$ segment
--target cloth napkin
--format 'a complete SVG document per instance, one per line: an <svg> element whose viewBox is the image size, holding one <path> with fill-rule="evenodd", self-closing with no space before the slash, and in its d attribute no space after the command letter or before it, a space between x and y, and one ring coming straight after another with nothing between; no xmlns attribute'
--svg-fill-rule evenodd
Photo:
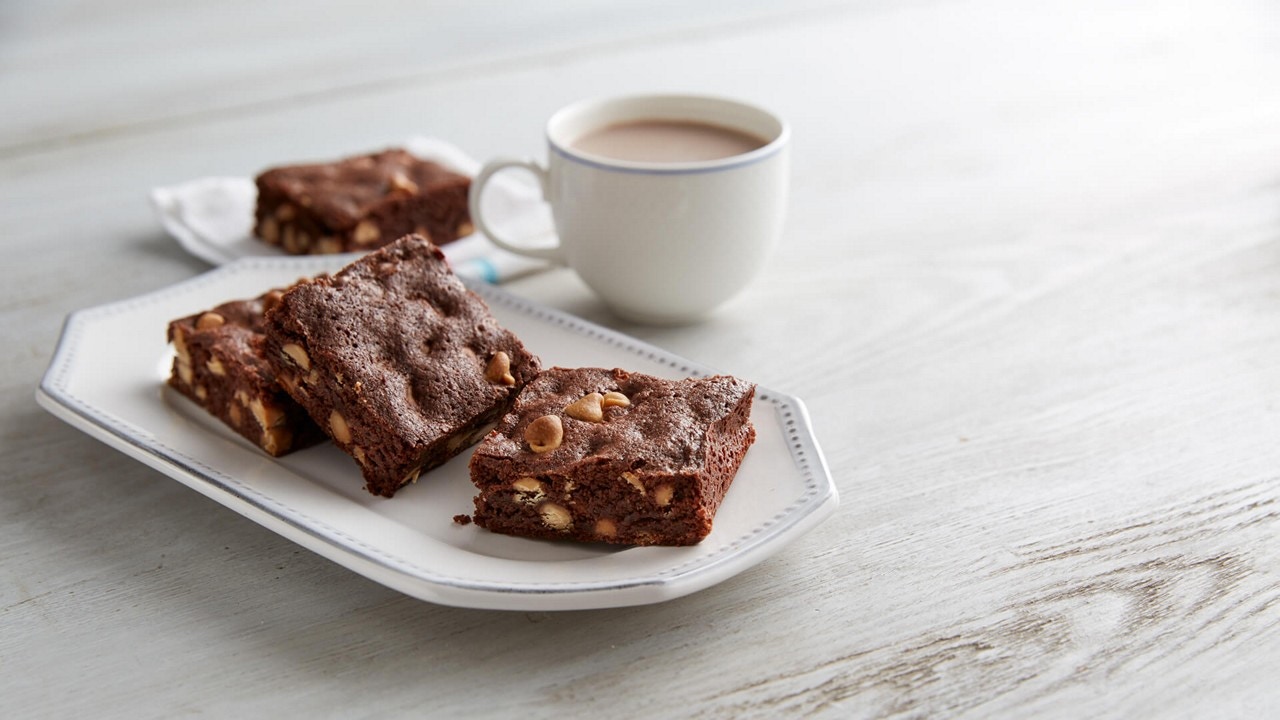
<svg viewBox="0 0 1280 720"><path fill-rule="evenodd" d="M205 177L170 186L152 188L150 195L151 204L161 225L189 253L214 265L220 265L245 257L289 257L284 251L251 236L257 191L251 177ZM505 174L498 174L486 186L484 208L486 221L533 245L548 244L554 232L549 210L536 187ZM498 248L483 233L478 232L441 247L455 272L461 276L496 283L548 268L548 263L523 257ZM437 162L472 178L481 165L453 145L435 138L413 136L402 146L420 158Z"/></svg>

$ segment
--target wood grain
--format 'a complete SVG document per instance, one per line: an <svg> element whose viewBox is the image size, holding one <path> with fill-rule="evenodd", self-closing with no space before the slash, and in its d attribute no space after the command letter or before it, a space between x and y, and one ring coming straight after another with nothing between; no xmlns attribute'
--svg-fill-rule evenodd
<svg viewBox="0 0 1280 720"><path fill-rule="evenodd" d="M0 715L7 717L390 717L681 717L1256 718L1280 716L1280 442L1280 62L1274 9L1251 0L1155 2L963 0L705 4L489 3L280 4L82 3L70 1L0 6L0 140L0 338ZM581 97L653 89L737 95L780 109L794 129L792 209L778 255L752 290L705 323L677 329L622 324L566 269L518 280L509 289L803 399L843 498L839 513L780 554L713 588L661 605L579 613L493 613L413 601L323 560L58 422L31 399L67 312L164 287L208 269L162 234L145 202L148 188L206 175L247 175L280 160L329 157L422 134L442 136L477 157L543 154L542 123L558 106Z"/></svg>
<svg viewBox="0 0 1280 720"><path fill-rule="evenodd" d="M766 674L717 698L718 707L707 716L824 715L858 706L857 717L880 717L1008 713L1079 717L1106 711L1152 716L1175 710L1160 699L1188 682L1184 667L1232 666L1239 653L1276 632L1280 586L1265 557L1255 557L1247 548L1277 532L1280 478L1273 477L1155 509L1141 516L1065 526L1055 535L1007 549L1012 563L937 579L939 595L972 597L980 613L956 612L954 618L882 644L832 639L834 656L818 664ZM1150 685L1131 689L1122 697L1103 697L1095 691L1134 671L1148 675ZM907 600L899 612L916 617L937 617L937 608L922 613ZM1069 708L1062 707L1063 698L1075 698ZM1211 546L1187 553L1186 546Z"/></svg>

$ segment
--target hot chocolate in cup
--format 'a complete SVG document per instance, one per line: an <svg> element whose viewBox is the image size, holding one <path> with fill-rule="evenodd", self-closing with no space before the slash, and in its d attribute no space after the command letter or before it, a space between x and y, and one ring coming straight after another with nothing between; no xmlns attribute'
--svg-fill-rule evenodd
<svg viewBox="0 0 1280 720"><path fill-rule="evenodd" d="M497 158L487 162L473 182L470 199L473 222L497 245L512 252L568 265L621 318L647 323L674 324L701 320L739 293L758 275L776 246L785 218L789 180L789 128L783 120L762 108L730 99L688 95L648 95L583 101L560 110L546 124L548 155L546 166L527 158ZM535 174L553 215L558 243L549 247L524 245L485 223L480 201L487 181L495 172L516 166Z"/></svg>

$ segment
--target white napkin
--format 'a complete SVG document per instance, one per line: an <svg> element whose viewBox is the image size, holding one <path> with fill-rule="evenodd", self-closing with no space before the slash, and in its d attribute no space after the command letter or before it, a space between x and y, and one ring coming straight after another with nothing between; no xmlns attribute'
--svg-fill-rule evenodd
<svg viewBox="0 0 1280 720"><path fill-rule="evenodd" d="M289 257L283 251L251 236L257 193L252 177L205 177L170 186L153 188L150 194L151 203L162 226L188 252L214 265L220 265L245 257ZM493 177L486 189L484 207L486 221L523 240L528 239L531 245L548 244L547 238L554 233L549 210L534 185L517 181L512 176L500 174ZM478 232L441 247L456 273L462 276L496 283L550 267L546 262L534 260L502 250ZM413 136L402 146L420 158L437 162L469 176L477 173L481 165L459 149L439 139Z"/></svg>

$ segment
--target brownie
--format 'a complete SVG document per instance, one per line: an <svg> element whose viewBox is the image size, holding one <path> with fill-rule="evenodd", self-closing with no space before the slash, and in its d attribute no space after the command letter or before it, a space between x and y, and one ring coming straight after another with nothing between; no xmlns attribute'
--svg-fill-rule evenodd
<svg viewBox="0 0 1280 720"><path fill-rule="evenodd" d="M168 384L212 414L238 433L274 457L321 442L326 436L279 385L274 372L262 354L262 330L264 309L281 297L281 291L275 290L255 299L227 302L210 310L175 320L168 325L167 336L176 352Z"/></svg>
<svg viewBox="0 0 1280 720"><path fill-rule="evenodd" d="M525 386L511 411L473 453L469 466L472 482L478 487L473 521L494 532L531 537L637 545L691 545L700 542L711 530L714 516L756 434L749 417L756 386L731 376L670 380L613 368L551 368Z"/></svg>
<svg viewBox="0 0 1280 720"><path fill-rule="evenodd" d="M473 232L468 209L469 178L433 162L421 160L403 149L392 150L325 163L272 168L256 177L257 193L254 235L290 254L317 254L362 251L378 248L410 232L427 237L440 246Z"/></svg>
<svg viewBox="0 0 1280 720"><path fill-rule="evenodd" d="M539 371L539 362L514 334L499 325L482 299L467 289L449 267L440 249L423 237L410 235L355 261L333 275L301 282L289 289L265 317L266 355L287 391L361 468L368 491L388 498L423 471L439 465L479 440L509 408L520 388Z"/></svg>

